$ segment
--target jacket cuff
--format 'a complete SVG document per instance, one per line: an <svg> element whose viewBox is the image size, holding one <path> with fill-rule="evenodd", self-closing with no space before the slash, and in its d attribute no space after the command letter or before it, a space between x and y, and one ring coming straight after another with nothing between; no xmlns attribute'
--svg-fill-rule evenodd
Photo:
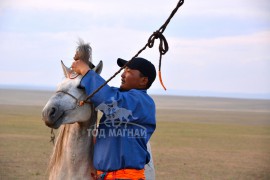
<svg viewBox="0 0 270 180"><path fill-rule="evenodd" d="M91 70L88 70L88 71L82 78L78 87L78 88L83 89L85 89L87 82L89 82L89 78L90 79L92 75L91 74Z"/></svg>

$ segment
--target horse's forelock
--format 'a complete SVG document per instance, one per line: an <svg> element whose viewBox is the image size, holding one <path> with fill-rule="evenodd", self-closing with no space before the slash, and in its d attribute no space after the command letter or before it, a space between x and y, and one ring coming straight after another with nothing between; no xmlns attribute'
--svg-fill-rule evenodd
<svg viewBox="0 0 270 180"><path fill-rule="evenodd" d="M85 43L82 39L79 39L78 44L77 51L80 59L87 63L88 64L90 62L92 62L92 48L91 48L89 43Z"/></svg>

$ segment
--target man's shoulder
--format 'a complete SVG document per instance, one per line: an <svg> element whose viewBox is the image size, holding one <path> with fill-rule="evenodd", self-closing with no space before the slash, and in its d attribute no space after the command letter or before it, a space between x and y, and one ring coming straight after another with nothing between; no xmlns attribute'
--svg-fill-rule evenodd
<svg viewBox="0 0 270 180"><path fill-rule="evenodd" d="M120 88L112 87L113 89L117 90L121 93L125 95L127 97L133 98L132 97L137 100L141 100L145 101L146 100L154 104L154 100L152 98L147 92L147 90L132 89L127 91L121 91L121 89Z"/></svg>
<svg viewBox="0 0 270 180"><path fill-rule="evenodd" d="M153 99L152 98L147 92L147 90L141 90L134 89L130 90L130 93L134 95L136 97L134 98L140 99L144 101L147 101L152 104L155 104Z"/></svg>
<svg viewBox="0 0 270 180"><path fill-rule="evenodd" d="M127 92L131 95L134 95L143 97L148 98L152 98L148 95L147 90L132 89Z"/></svg>
<svg viewBox="0 0 270 180"><path fill-rule="evenodd" d="M130 89L132 90L129 90L129 92L134 93L138 93L147 94L147 90L134 89Z"/></svg>

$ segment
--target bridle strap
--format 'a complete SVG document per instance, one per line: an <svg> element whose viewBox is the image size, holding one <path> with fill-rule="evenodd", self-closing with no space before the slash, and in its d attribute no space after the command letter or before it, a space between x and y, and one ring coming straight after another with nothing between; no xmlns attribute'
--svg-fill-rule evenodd
<svg viewBox="0 0 270 180"><path fill-rule="evenodd" d="M76 103L76 106L74 108L66 110L66 111L75 109L76 108L81 106L80 102L81 103L82 102L87 103L91 105L92 105L92 103L88 101L81 101L73 95L67 92L62 90L58 90L58 91L55 92L58 93L63 93L68 95L74 99L75 99ZM50 142L54 143L53 144L54 146L55 142L55 135L53 131L53 128L51 128L51 138ZM94 106L91 106L92 112L96 111L95 110ZM91 119L93 115L94 117L94 113L91 114ZM96 124L96 128L97 130L97 126Z"/></svg>
<svg viewBox="0 0 270 180"><path fill-rule="evenodd" d="M68 95L77 101L76 102L76 103L80 102L78 101L80 100L73 95L65 91L61 90L58 91L55 92L58 93L63 93Z"/></svg>
<svg viewBox="0 0 270 180"><path fill-rule="evenodd" d="M84 103L93 104L91 102L87 101L80 100L76 97L70 93L67 92L62 90L59 90L55 92L58 93L63 93L67 95L68 95L74 99L75 99L77 106L81 106L80 103L81 102L83 101Z"/></svg>

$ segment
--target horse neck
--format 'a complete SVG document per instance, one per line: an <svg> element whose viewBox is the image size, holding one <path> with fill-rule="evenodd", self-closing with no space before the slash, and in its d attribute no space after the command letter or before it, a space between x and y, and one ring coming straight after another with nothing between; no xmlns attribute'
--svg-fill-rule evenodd
<svg viewBox="0 0 270 180"><path fill-rule="evenodd" d="M62 126L59 133L51 160L49 168L51 178L49 179L54 179L58 177L62 177L65 175L59 173L68 171L70 173L67 177L72 177L73 175L77 175L84 176L90 175L90 169L93 173L95 171L93 167L92 158L93 160L93 143L92 130L96 121L97 115L96 117L97 112L92 110L92 114L93 114L87 122L68 124Z"/></svg>

